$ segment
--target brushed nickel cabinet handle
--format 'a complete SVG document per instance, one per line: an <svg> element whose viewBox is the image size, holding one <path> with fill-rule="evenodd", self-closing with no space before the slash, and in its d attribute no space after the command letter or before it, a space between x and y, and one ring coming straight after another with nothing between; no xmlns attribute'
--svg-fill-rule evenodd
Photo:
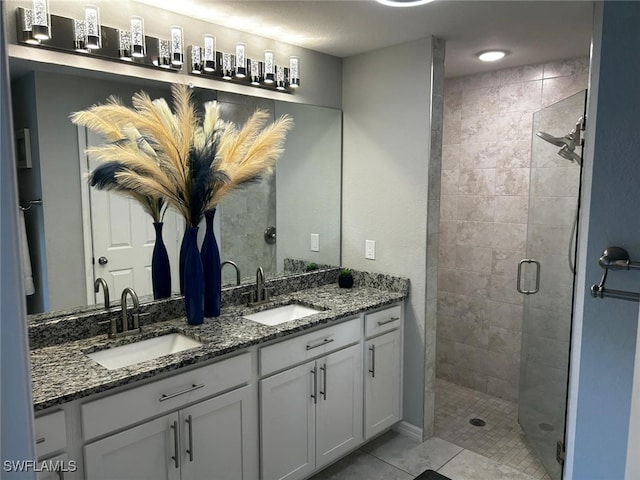
<svg viewBox="0 0 640 480"><path fill-rule="evenodd" d="M189 455L189 459L192 463L193 459L193 435L192 428L193 430L192 421L192 415L189 415L186 420L186 422L189 426L188 431L188 437L189 447L186 451Z"/></svg>
<svg viewBox="0 0 640 480"><path fill-rule="evenodd" d="M177 469L180 467L179 458L179 443L178 434L179 436L178 429L178 422L176 421L175 420L171 426L171 430L172 428L174 432L174 456L171 457L175 464L175 468Z"/></svg>
<svg viewBox="0 0 640 480"><path fill-rule="evenodd" d="M368 371L371 373L372 378L375 378L375 345L370 345L369 349L371 353L371 367Z"/></svg>
<svg viewBox="0 0 640 480"><path fill-rule="evenodd" d="M383 326L398 320L400 320L400 317L391 317L387 320L383 321L378 321L378 326Z"/></svg>
<svg viewBox="0 0 640 480"><path fill-rule="evenodd" d="M46 440L46 438L45 437L41 437L36 440L36 444L41 444L45 442Z"/></svg>
<svg viewBox="0 0 640 480"><path fill-rule="evenodd" d="M332 342L335 340L332 337L331 339L325 338L323 341L317 344L313 345L306 345L306 351L311 350L322 346Z"/></svg>
<svg viewBox="0 0 640 480"><path fill-rule="evenodd" d="M167 395L168 394L162 394L159 400L161 402L193 391L204 387L206 385L204 384L193 384L191 387L175 393Z"/></svg>
<svg viewBox="0 0 640 480"><path fill-rule="evenodd" d="M317 404L317 370L315 366L314 367L311 371L313 384L313 394L311 394L311 398L313 398L314 402L314 404Z"/></svg>
<svg viewBox="0 0 640 480"><path fill-rule="evenodd" d="M327 366L325 362L321 368L320 368L323 373L323 387L320 393L323 397L324 401L328 397L326 396L327 392Z"/></svg>

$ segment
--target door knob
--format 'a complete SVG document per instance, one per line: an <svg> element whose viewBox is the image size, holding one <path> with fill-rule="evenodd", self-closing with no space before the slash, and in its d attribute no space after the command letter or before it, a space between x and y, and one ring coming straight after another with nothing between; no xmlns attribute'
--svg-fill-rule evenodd
<svg viewBox="0 0 640 480"><path fill-rule="evenodd" d="M106 257L102 256L100 258L99 256L98 263L101 265L106 265L108 263L108 259Z"/></svg>

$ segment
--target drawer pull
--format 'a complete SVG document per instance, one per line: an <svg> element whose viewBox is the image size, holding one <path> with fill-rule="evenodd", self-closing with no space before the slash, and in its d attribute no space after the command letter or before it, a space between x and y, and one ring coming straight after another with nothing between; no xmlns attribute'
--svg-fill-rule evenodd
<svg viewBox="0 0 640 480"><path fill-rule="evenodd" d="M46 438L45 437L41 437L36 440L36 444L41 444L45 442L46 440Z"/></svg>
<svg viewBox="0 0 640 480"><path fill-rule="evenodd" d="M172 428L174 432L174 456L171 457L175 464L175 468L177 469L180 467L179 460L179 450L178 427L178 422L176 421L175 420L171 426L171 430Z"/></svg>
<svg viewBox="0 0 640 480"><path fill-rule="evenodd" d="M378 326L383 326L398 320L400 320L400 318L398 317L392 317L387 320L383 321L378 321Z"/></svg>
<svg viewBox="0 0 640 480"><path fill-rule="evenodd" d="M375 345L370 345L369 349L371 353L371 367L368 371L371 373L372 378L375 378Z"/></svg>
<svg viewBox="0 0 640 480"><path fill-rule="evenodd" d="M325 338L323 341L315 345L306 345L306 351L320 347L329 343L333 342L334 340L333 338L327 339L329 338Z"/></svg>
<svg viewBox="0 0 640 480"><path fill-rule="evenodd" d="M186 420L186 422L189 426L188 435L189 448L185 451L189 454L189 459L192 463L193 461L193 446L192 417L190 414Z"/></svg>
<svg viewBox="0 0 640 480"><path fill-rule="evenodd" d="M311 394L311 398L313 398L314 402L314 404L317 404L317 367L313 366L315 367L311 370L311 373L313 377L312 382L313 380L313 394Z"/></svg>
<svg viewBox="0 0 640 480"><path fill-rule="evenodd" d="M167 395L163 393L159 399L160 403L161 402L193 391L204 387L206 385L202 384L193 384L191 387L175 393Z"/></svg>

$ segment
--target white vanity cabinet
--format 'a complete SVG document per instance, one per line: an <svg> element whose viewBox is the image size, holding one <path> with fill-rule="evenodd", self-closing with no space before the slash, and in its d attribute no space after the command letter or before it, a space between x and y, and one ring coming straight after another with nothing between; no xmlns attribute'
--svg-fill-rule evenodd
<svg viewBox="0 0 640 480"><path fill-rule="evenodd" d="M122 401L122 409L126 399L132 406L141 402L143 408L148 396L154 396L153 401L146 404L147 418L161 410L170 411L161 416L141 423L87 444L84 448L85 476L88 480L99 479L110 480L118 478L196 480L207 478L218 478L227 480L255 480L258 476L258 439L257 394L255 384L247 384L252 372L249 353L215 364L91 402L83 406L84 430L100 435L108 418L89 419L89 415L99 415L100 407L111 408ZM225 393L193 403L215 380L220 392L231 382L245 383ZM167 382L177 387L159 396L156 383ZM212 383L200 383L199 378L209 378ZM112 425L119 424L118 418L112 418ZM163 383L162 389L171 386Z"/></svg>
<svg viewBox="0 0 640 480"><path fill-rule="evenodd" d="M400 304L395 306L365 315L365 334L367 338L365 344L365 377L364 386L365 394L364 403L365 421L364 436L366 440L389 428L401 419L402 338L400 329L402 312Z"/></svg>
<svg viewBox="0 0 640 480"><path fill-rule="evenodd" d="M361 318L352 320L264 348L261 353L263 371L273 366L282 366L283 362L303 359L317 349L322 349L319 357L260 380L261 406L261 460L263 480L285 479L292 480L306 477L315 470L335 460L356 447L362 442L362 371ZM342 348L336 351L326 354L332 348ZM354 342L350 347L342 346Z"/></svg>

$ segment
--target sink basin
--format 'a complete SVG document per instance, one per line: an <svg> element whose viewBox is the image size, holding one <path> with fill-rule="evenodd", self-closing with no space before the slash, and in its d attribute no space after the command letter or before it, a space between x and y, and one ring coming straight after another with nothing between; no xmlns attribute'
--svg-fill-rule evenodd
<svg viewBox="0 0 640 480"><path fill-rule="evenodd" d="M182 351L197 347L203 344L186 336L178 333L173 333L117 347L94 352L86 355L94 360L106 368L112 370L132 365Z"/></svg>
<svg viewBox="0 0 640 480"><path fill-rule="evenodd" d="M321 312L320 310L296 304L291 304L275 308L244 316L244 318L266 325L271 326L279 325L279 324L302 318Z"/></svg>

